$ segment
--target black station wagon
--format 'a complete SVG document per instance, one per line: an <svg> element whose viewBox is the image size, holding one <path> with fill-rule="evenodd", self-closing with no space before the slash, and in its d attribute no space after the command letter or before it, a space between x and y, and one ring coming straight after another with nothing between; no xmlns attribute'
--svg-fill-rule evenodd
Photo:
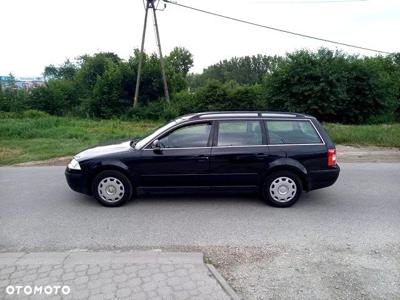
<svg viewBox="0 0 400 300"><path fill-rule="evenodd" d="M132 140L113 145L101 146L86 150L75 156L66 169L65 173L68 184L75 191L92 195L104 206L119 206L131 198L139 190L143 192L188 191L257 191L268 204L278 207L287 207L293 205L299 198L303 190L309 191L330 186L337 180L340 170L336 162L336 147L315 117L294 113L262 112L206 112L183 116L172 121L140 140Z"/></svg>

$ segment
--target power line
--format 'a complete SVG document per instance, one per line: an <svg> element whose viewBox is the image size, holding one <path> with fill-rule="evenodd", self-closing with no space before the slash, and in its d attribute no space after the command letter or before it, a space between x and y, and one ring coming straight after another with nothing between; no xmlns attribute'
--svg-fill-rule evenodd
<svg viewBox="0 0 400 300"><path fill-rule="evenodd" d="M260 24L253 22L224 15L217 13L185 5L167 0L163 0L164 2L185 8L196 11L215 16L234 21L263 28L280 32L301 37L330 43L344 46L358 49L365 50L377 53L392 54L391 52L380 50L364 47L346 43L318 37L300 33L293 32L288 30L278 28Z"/></svg>

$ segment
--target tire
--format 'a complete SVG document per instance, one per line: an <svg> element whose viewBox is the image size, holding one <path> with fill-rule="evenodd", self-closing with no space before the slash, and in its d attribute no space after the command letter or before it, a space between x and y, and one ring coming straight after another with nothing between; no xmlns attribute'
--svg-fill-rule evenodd
<svg viewBox="0 0 400 300"><path fill-rule="evenodd" d="M266 177L262 186L261 194L264 201L268 204L275 207L289 207L296 203L300 197L303 189L301 180L296 174L290 171L281 170L273 173Z"/></svg>
<svg viewBox="0 0 400 300"><path fill-rule="evenodd" d="M133 193L133 188L131 183L129 179L122 173L118 171L110 170L106 170L98 174L94 179L92 184L92 188L93 194L97 201L104 206L111 207L115 207L120 206L130 199Z"/></svg>

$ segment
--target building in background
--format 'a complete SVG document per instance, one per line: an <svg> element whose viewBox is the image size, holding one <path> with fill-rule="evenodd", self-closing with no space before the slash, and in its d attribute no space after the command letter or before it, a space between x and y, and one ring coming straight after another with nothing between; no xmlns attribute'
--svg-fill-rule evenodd
<svg viewBox="0 0 400 300"><path fill-rule="evenodd" d="M45 83L44 78L40 77L22 77L4 76L0 76L0 85L3 87L10 87L14 86L15 88L22 89L30 89L35 87L44 85Z"/></svg>

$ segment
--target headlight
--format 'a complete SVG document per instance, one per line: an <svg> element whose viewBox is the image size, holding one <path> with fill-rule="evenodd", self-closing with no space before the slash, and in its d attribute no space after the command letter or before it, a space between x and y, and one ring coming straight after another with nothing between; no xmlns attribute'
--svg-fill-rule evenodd
<svg viewBox="0 0 400 300"><path fill-rule="evenodd" d="M68 164L68 168L74 170L81 170L79 163L76 159L72 159L70 163Z"/></svg>

